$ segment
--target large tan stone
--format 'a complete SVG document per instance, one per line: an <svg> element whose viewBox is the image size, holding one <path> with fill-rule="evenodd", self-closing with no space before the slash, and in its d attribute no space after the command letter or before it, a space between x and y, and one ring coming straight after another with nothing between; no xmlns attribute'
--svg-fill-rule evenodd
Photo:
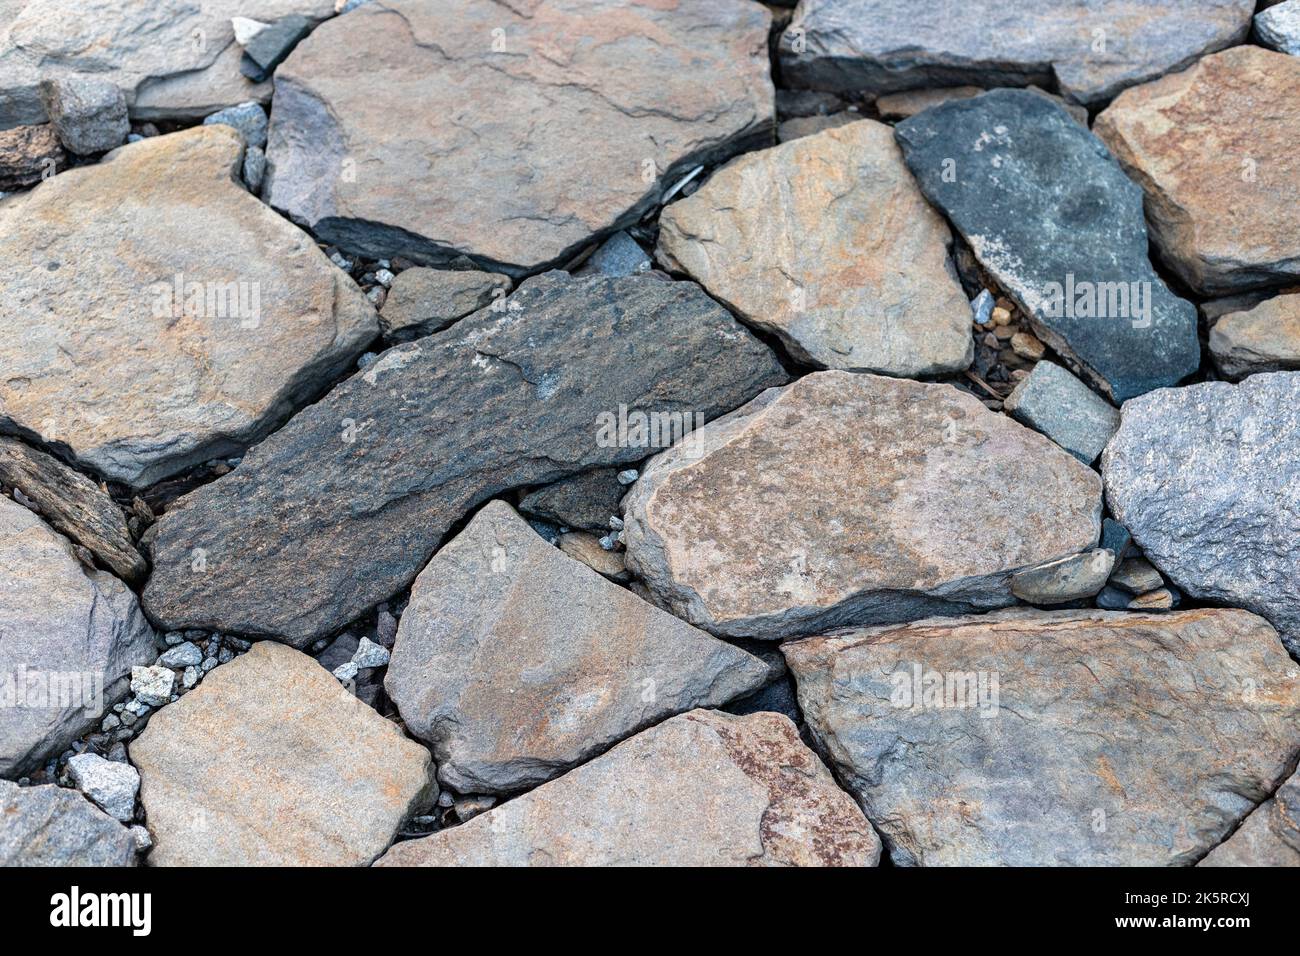
<svg viewBox="0 0 1300 956"><path fill-rule="evenodd" d="M950 232L940 215L926 202L903 160L890 127L870 120L862 120L741 157L721 169L694 195L668 206L661 217L658 256L668 268L687 272L750 323L779 336L796 357L823 367L867 370L902 376L934 375L966 368L972 360L971 311L949 260Z"/></svg>
<svg viewBox="0 0 1300 956"><path fill-rule="evenodd" d="M717 866L728 865L871 866L879 861L880 841L849 796L837 788L829 772L802 742L789 718L768 712L739 717L698 709L670 719L626 741L604 755L461 826L393 847L378 863L387 866Z"/></svg>
<svg viewBox="0 0 1300 956"><path fill-rule="evenodd" d="M1011 573L1095 546L1099 532L1101 484L1097 475L1048 439L985 407L971 395L947 386L836 371L809 374L788 387L772 389L652 460L624 502L628 568L642 577L659 602L696 625L720 634L777 638L855 622L883 622L1011 604Z"/></svg>
<svg viewBox="0 0 1300 956"><path fill-rule="evenodd" d="M0 362L0 428L21 430L65 447L83 464L114 480L141 487L202 460L237 451L263 437L353 361L379 330L375 312L351 279L331 264L310 237L262 204L235 180L244 153L240 135L228 126L212 125L125 145L97 165L70 170L0 204Z"/></svg>
<svg viewBox="0 0 1300 956"><path fill-rule="evenodd" d="M1093 128L1145 192L1147 214L1154 240L1164 257L1187 283L1204 295L1222 295L1249 288L1289 284L1300 274L1300 156L1294 147L1300 136L1300 115L1292 106L1300 97L1300 58L1251 46L1240 46L1206 57L1187 70L1125 92L1098 117Z"/></svg>
<svg viewBox="0 0 1300 956"><path fill-rule="evenodd" d="M1300 294L1278 295L1247 310L1225 314L1212 326L1209 337L1209 347L1216 366L1226 378L1237 379L1259 372L1300 370Z"/></svg>

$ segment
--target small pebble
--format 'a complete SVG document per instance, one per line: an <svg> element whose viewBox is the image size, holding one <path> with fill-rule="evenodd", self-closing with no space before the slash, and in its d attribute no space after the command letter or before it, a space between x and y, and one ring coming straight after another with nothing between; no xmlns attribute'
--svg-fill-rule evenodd
<svg viewBox="0 0 1300 956"><path fill-rule="evenodd" d="M1021 331L1014 334L1011 339L1011 346L1015 353L1023 358L1034 361L1041 359L1045 353L1046 347L1038 338L1030 333Z"/></svg>
<svg viewBox="0 0 1300 956"><path fill-rule="evenodd" d="M182 677L182 686L187 690L191 689L199 683L200 672L196 666L185 667Z"/></svg>
<svg viewBox="0 0 1300 956"><path fill-rule="evenodd" d="M174 669L181 669L201 663L203 656L202 651L193 643L188 641L173 647L164 653L158 660L159 665Z"/></svg>
<svg viewBox="0 0 1300 956"><path fill-rule="evenodd" d="M348 661L334 669L332 673L340 682L346 682L351 681L356 678L359 669L356 663L352 661Z"/></svg>
<svg viewBox="0 0 1300 956"><path fill-rule="evenodd" d="M386 288L390 287L395 277L392 272L385 268L377 270L374 277L376 282Z"/></svg>
<svg viewBox="0 0 1300 956"><path fill-rule="evenodd" d="M635 482L639 477L639 471L636 469L628 469L618 473L617 480L621 485L629 485Z"/></svg>
<svg viewBox="0 0 1300 956"><path fill-rule="evenodd" d="M1009 310L1000 306L992 309L991 314L991 318L994 324L1000 327L1007 326L1011 320L1011 315Z"/></svg>

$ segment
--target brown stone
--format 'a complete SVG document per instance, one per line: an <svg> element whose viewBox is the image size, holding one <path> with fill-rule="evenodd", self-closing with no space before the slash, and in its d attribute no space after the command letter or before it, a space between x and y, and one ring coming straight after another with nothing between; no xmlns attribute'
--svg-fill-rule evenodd
<svg viewBox="0 0 1300 956"><path fill-rule="evenodd" d="M1245 311L1236 311L1223 315L1210 330L1209 347L1216 366L1225 377L1236 380L1255 373L1300 369L1300 293L1271 298Z"/></svg>
<svg viewBox="0 0 1300 956"><path fill-rule="evenodd" d="M0 191L23 188L34 184L56 173L66 165L67 157L52 126L48 124L17 126L0 132Z"/></svg>

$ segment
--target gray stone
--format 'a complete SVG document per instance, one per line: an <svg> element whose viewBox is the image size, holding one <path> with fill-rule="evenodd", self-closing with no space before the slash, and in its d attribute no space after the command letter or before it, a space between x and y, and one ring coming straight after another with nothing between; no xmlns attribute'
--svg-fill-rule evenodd
<svg viewBox="0 0 1300 956"><path fill-rule="evenodd" d="M115 819L123 823L129 823L134 816L136 796L139 788L139 773L131 765L110 761L92 753L81 753L67 760L67 771L74 785L89 799Z"/></svg>
<svg viewBox="0 0 1300 956"><path fill-rule="evenodd" d="M416 580L409 605L402 618L385 686L410 732L433 746L440 782L462 793L515 792L542 783L649 725L691 708L717 706L766 683L768 669L759 659L694 628L611 583L538 537L507 503L494 500L434 557Z"/></svg>
<svg viewBox="0 0 1300 956"><path fill-rule="evenodd" d="M417 267L404 270L395 277L383 306L380 319L385 335L395 341L406 341L442 330L461 318L485 306L510 290L510 280L503 275L474 271L460 271Z"/></svg>
<svg viewBox="0 0 1300 956"><path fill-rule="evenodd" d="M266 113L262 106L255 100L221 110L206 117L203 121L203 125L226 125L239 131L248 146L262 148L267 145L267 137L268 121Z"/></svg>
<svg viewBox="0 0 1300 956"><path fill-rule="evenodd" d="M1199 369L1196 308L1173 295L1150 265L1142 190L1129 180L1098 139L1044 97L1022 90L998 90L927 110L895 127L904 155L923 191L963 235L981 263L1024 312L1038 338L1081 368L1086 377L1116 403L1161 386L1174 384Z"/></svg>
<svg viewBox="0 0 1300 956"><path fill-rule="evenodd" d="M262 149L255 147L246 148L242 171L242 175L249 192L255 195L259 193L264 179L266 164L265 154Z"/></svg>
<svg viewBox="0 0 1300 956"><path fill-rule="evenodd" d="M51 125L43 124L27 125L0 131L0 191L24 188L54 175L67 165L68 158Z"/></svg>
<svg viewBox="0 0 1300 956"><path fill-rule="evenodd" d="M0 497L0 579L4 581L0 603L0 777L15 779L65 750L76 739L98 727L106 710L126 693L132 666L153 661L155 635L131 592L108 572L88 570L78 561L69 542L22 505Z"/></svg>
<svg viewBox="0 0 1300 956"><path fill-rule="evenodd" d="M1122 561L1130 552L1132 541L1131 535L1123 525L1110 518L1104 518L1102 525L1101 547L1108 549L1115 557L1116 562Z"/></svg>
<svg viewBox="0 0 1300 956"><path fill-rule="evenodd" d="M1288 0L1257 13L1254 20L1255 34L1259 41L1269 48L1292 55L1300 56L1300 0Z"/></svg>
<svg viewBox="0 0 1300 956"><path fill-rule="evenodd" d="M1164 581L1159 572L1144 558L1131 558L1121 563L1110 577L1110 584L1132 595L1139 595L1163 587Z"/></svg>
<svg viewBox="0 0 1300 956"><path fill-rule="evenodd" d="M979 325L988 325L991 320L991 315L995 302L994 298L989 290L984 289L971 301L972 321Z"/></svg>
<svg viewBox="0 0 1300 956"><path fill-rule="evenodd" d="M959 619L934 619L782 644L809 728L843 781L880 832L896 865L1189 865L1213 848L1290 773L1300 752L1300 678L1267 622L1242 610L1205 609L1157 615L1096 611L1009 611Z"/></svg>
<svg viewBox="0 0 1300 956"><path fill-rule="evenodd" d="M880 842L850 797L841 790L813 752L803 745L791 721L771 712L740 717L698 709L663 721L567 774L478 816L465 824L395 846L377 864L387 866L721 866L873 866L879 861Z"/></svg>
<svg viewBox="0 0 1300 956"><path fill-rule="evenodd" d="M878 93L969 84L986 87L1036 84L1059 89L1068 99L1085 104L1102 103L1128 87L1183 68L1201 55L1243 41L1255 6L1252 0L1185 0L1173 17L1161 0L1039 0L1031 4L1009 4L985 0L933 0L921 6L911 0L802 0L780 41L779 53L783 78L793 86L828 90Z"/></svg>
<svg viewBox="0 0 1300 956"><path fill-rule="evenodd" d="M359 669L370 669L384 666L388 664L390 659L390 654L388 650L364 637L359 640L358 648L350 661Z"/></svg>
<svg viewBox="0 0 1300 956"><path fill-rule="evenodd" d="M1300 593L1294 583L1300 579L1300 440L1300 373L1265 373L1249 377L1239 385L1212 382L1156 392L1125 404L1121 427L1101 458L1107 498L1115 517L1125 524L1148 559L1177 587L1193 597L1253 610L1272 622L1293 654L1300 656Z"/></svg>
<svg viewBox="0 0 1300 956"><path fill-rule="evenodd" d="M249 452L238 469L182 498L151 528L154 569L144 593L145 607L169 627L197 627L249 635L276 635L301 647L335 631L411 582L451 527L480 503L508 489L540 484L595 467L634 462L655 451L645 433L618 435L608 424L623 409L716 417L787 378L773 354L694 284L641 277L576 279L556 272L529 280L499 311L490 307L438 334L391 349ZM204 574L191 570L195 548L207 554Z"/></svg>
<svg viewBox="0 0 1300 956"><path fill-rule="evenodd" d="M309 226L320 239L371 258L403 257L421 265L437 265L467 254L482 268L518 276L568 262L593 241L638 221L685 172L770 140L774 112L767 44L770 13L750 0L630 7L622 0L550 0L541 16L528 9L469 0L394 0L364 6L315 30L277 70L269 147L268 202Z"/></svg>
<svg viewBox="0 0 1300 956"><path fill-rule="evenodd" d="M835 114L793 118L782 122L777 127L777 143L785 143L821 132L825 130L837 128L864 119L859 113L846 111Z"/></svg>
<svg viewBox="0 0 1300 956"><path fill-rule="evenodd" d="M1097 595L1095 604L1100 608L1108 610L1126 610L1133 596L1113 587L1105 586Z"/></svg>
<svg viewBox="0 0 1300 956"><path fill-rule="evenodd" d="M1258 806L1229 838L1210 852L1197 866L1208 866L1300 867L1300 772L1293 775L1267 800Z"/></svg>
<svg viewBox="0 0 1300 956"><path fill-rule="evenodd" d="M1114 554L1103 548L1098 548L1019 572L1011 577L1011 592L1028 603L1047 606L1066 603L1092 597L1104 587L1114 565Z"/></svg>
<svg viewBox="0 0 1300 956"><path fill-rule="evenodd" d="M1119 425L1121 413L1062 367L1048 361L1039 361L1004 401L1004 410L1023 423L1046 435L1086 464L1090 464L1096 460Z"/></svg>
<svg viewBox="0 0 1300 956"><path fill-rule="evenodd" d="M264 29L259 30L244 43L245 58L241 63L241 73L255 82L265 81L311 30L312 22L302 15L293 14L266 25Z"/></svg>
<svg viewBox="0 0 1300 956"><path fill-rule="evenodd" d="M4 822L0 829L0 867L127 867L136 865L135 841L128 830L76 792L51 785L24 788L0 778L0 817Z"/></svg>
<svg viewBox="0 0 1300 956"><path fill-rule="evenodd" d="M354 661L349 661L337 667L332 671L332 675L341 683L347 683L353 681L357 678L360 668Z"/></svg>
<svg viewBox="0 0 1300 956"><path fill-rule="evenodd" d="M602 534L608 531L610 518L619 514L621 501L627 489L617 479L619 468L606 468L595 470L564 479L533 491L522 498L518 509L523 513L564 526Z"/></svg>
<svg viewBox="0 0 1300 956"><path fill-rule="evenodd" d="M147 667L132 667L130 687L132 692L141 703L154 707L161 707L169 702L174 688L175 674L169 667L155 665Z"/></svg>
<svg viewBox="0 0 1300 956"><path fill-rule="evenodd" d="M126 101L120 89L110 81L84 76L67 76L41 81L39 88L40 96L50 122L64 147L76 155L91 155L108 151L122 145L130 129Z"/></svg>
<svg viewBox="0 0 1300 956"><path fill-rule="evenodd" d="M163 666L174 669L182 669L201 664L203 657L203 652L193 643L187 641L168 650L159 658L158 663Z"/></svg>
<svg viewBox="0 0 1300 956"><path fill-rule="evenodd" d="M636 275L650 270L652 265L650 257L626 232L619 231L609 238L580 266L574 275L603 275L613 277Z"/></svg>

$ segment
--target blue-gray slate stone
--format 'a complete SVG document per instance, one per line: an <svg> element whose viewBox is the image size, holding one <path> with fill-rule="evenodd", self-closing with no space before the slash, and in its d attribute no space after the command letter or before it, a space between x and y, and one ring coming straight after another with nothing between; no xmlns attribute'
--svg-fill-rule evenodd
<svg viewBox="0 0 1300 956"><path fill-rule="evenodd" d="M1121 413L1065 369L1049 361L1038 361L1027 378L1020 382L1004 402L1004 409L1019 421L1044 434L1088 465L1096 460L1119 425Z"/></svg>

